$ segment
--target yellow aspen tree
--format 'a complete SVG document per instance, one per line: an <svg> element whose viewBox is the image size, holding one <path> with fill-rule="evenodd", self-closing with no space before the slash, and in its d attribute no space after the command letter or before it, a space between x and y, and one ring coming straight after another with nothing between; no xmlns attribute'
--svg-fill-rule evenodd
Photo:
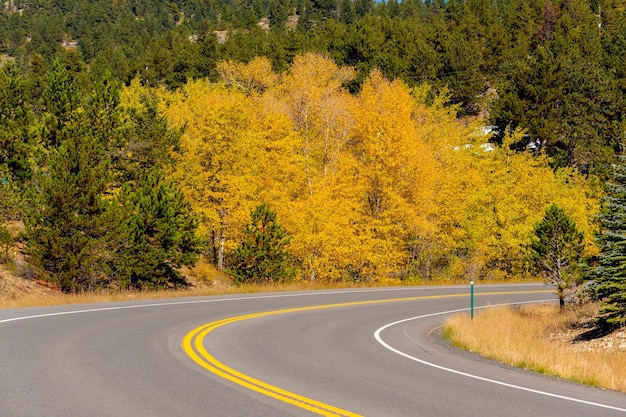
<svg viewBox="0 0 626 417"><path fill-rule="evenodd" d="M312 55L309 61L299 62L300 77L305 74L323 75L322 79L311 78L303 85L307 87L316 86L323 93L307 95L310 112L309 127L310 143L324 143L326 154L313 161L318 175L313 175L306 158L311 155L306 148L306 129L302 129L289 104L293 98L289 94L301 94L300 90L293 92L284 84L293 81L288 74L283 78L284 82L262 94L250 96L249 101L254 115L251 128L260 147L256 160L254 176L257 183L258 195L262 200L271 202L287 231L291 234L290 251L299 259L301 276L308 280L335 281L344 279L353 262L349 259L362 252L358 246L350 244L352 232L350 213L356 211L351 209L349 195L353 190L350 183L346 183L341 171L344 167L342 149L347 133L347 125L350 121L347 112L351 97L338 82L329 83L324 72L305 69L304 65L320 66L320 62L328 63L327 59L321 60Z"/></svg>
<svg viewBox="0 0 626 417"><path fill-rule="evenodd" d="M355 226L355 217L359 216L359 202L355 195L359 195L358 184L351 181L351 175L354 171L349 168L351 162L348 154L345 160L339 161L340 170L325 181L325 186L318 189L313 195L307 194L291 203L291 213L289 219L293 229L299 231L292 239L292 253L297 254L301 260L303 277L308 280L328 281L355 280L362 279L362 275L358 272L364 263L363 259L370 255L369 249L363 245L363 237Z"/></svg>
<svg viewBox="0 0 626 417"><path fill-rule="evenodd" d="M296 56L288 71L284 76L278 93L284 101L288 113L294 122L295 128L300 134L302 139L302 151L305 157L305 167L310 194L314 192L313 184L319 176L326 176L341 151L346 138L347 126L346 109L343 103L348 93L342 88L342 84L354 78L354 70L348 67L338 67L331 59L317 54L309 53Z"/></svg>
<svg viewBox="0 0 626 417"><path fill-rule="evenodd" d="M351 68L340 68L331 59L315 54L306 54L295 57L292 64L272 93L292 122L294 130L300 140L299 153L302 157L300 169L304 175L306 192L291 202L291 216L283 221L286 226L298 231L291 241L292 253L299 255L302 263L302 271L307 280L339 279L341 268L337 264L337 255L334 251L341 239L341 230L346 231L344 214L350 214L351 210L345 207L337 209L336 204L344 204L344 200L336 196L341 167L341 161L350 122L347 104L352 98L341 85L355 76Z"/></svg>
<svg viewBox="0 0 626 417"><path fill-rule="evenodd" d="M401 272L408 265L409 255L407 248L416 237L426 234L430 226L429 218L432 214L436 180L436 161L430 148L419 134L418 123L416 116L416 101L410 90L400 81L391 82L383 78L379 71L373 71L365 82L353 108L354 126L351 132L353 139L352 151L358 163L358 181L362 184L360 229L360 233L370 236L368 242L371 247L369 264L376 265L379 274L383 276Z"/></svg>
<svg viewBox="0 0 626 417"><path fill-rule="evenodd" d="M430 167L431 182L429 186L431 191L419 205L428 207L427 215L409 241L411 264L410 273L426 279L437 279L448 276L449 272L457 267L457 253L463 250L466 240L465 233L460 226L465 217L463 209L466 196L475 188L477 179L476 173L468 168L467 164L459 159L458 150L467 148L469 139L475 127L456 118L457 107L448 105L448 94L443 90L430 104L426 105L429 86L425 85L412 90L416 102L413 117L416 122L416 136L428 147L433 163Z"/></svg>
<svg viewBox="0 0 626 417"><path fill-rule="evenodd" d="M248 64L229 60L217 62L217 71L227 88L232 86L248 94L261 93L274 85L277 81L278 77L273 71L269 59L265 57L255 57Z"/></svg>
<svg viewBox="0 0 626 417"><path fill-rule="evenodd" d="M246 222L252 205L251 201L256 192L250 173L256 162L256 148L250 128L250 118L245 93L226 88L223 84L212 84L205 80L191 81L179 92L169 94L167 101L167 113L172 124L184 128L176 164L172 175L181 185L194 210L199 217L201 225L199 232L210 242L209 253L218 269L224 267L224 251L237 245L233 238Z"/></svg>
<svg viewBox="0 0 626 417"><path fill-rule="evenodd" d="M457 120L455 108L447 106L445 92L426 105L427 86L410 90L403 82L387 80L374 70L354 97L341 86L354 75L351 69L337 67L330 59L314 54L298 55L287 72L278 77L263 57L246 64L225 61L218 66L224 82L191 81L179 92L162 92L164 108L172 126L185 128L171 175L183 188L201 222L202 235L213 243L211 250L212 261L219 266L242 238L242 230L253 208L264 202L269 203L290 237L289 251L296 257L301 279L327 281L363 281L389 284L405 277L441 278L446 276L499 277L524 270L523 260L533 227L549 204L556 203L567 210L582 231L591 238L589 216L597 207L584 178L572 171L552 171L545 157L511 151L509 146L521 133L510 136L501 147L486 147L487 137L476 133L478 124ZM125 91L126 103L140 103L141 86L134 82Z"/></svg>
<svg viewBox="0 0 626 417"><path fill-rule="evenodd" d="M141 80L136 76L131 82L129 86L124 87L120 92L120 103L125 109L134 108L139 108L141 105L141 96L146 93L147 89L141 85Z"/></svg>
<svg viewBox="0 0 626 417"><path fill-rule="evenodd" d="M495 278L501 278L524 273L524 256L529 246L534 224L541 220L546 208L554 203L571 211L573 217L579 228L591 237L593 233L592 217L597 210L597 200L593 196L588 184L578 173L568 169L555 172L550 168L548 160L545 156L511 150L510 144L521 139L522 132L516 132L505 138L504 143L492 151L472 155L476 167L483 177L479 187L467 197L466 209L467 219L464 226L474 243L477 261L485 274Z"/></svg>

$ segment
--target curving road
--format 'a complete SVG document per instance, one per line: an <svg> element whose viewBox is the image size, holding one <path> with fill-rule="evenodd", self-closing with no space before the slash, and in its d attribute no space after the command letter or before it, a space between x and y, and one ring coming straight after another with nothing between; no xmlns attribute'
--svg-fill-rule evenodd
<svg viewBox="0 0 626 417"><path fill-rule="evenodd" d="M0 417L82 417L93 416L136 417L148 416L269 417L327 415L364 416L536 416L626 416L626 395L577 385L499 365L453 349L438 340L436 329L447 313L469 307L468 287L414 287L377 289L262 294L12 310L0 310ZM476 286L476 307L488 304L529 302L556 298L541 285Z"/></svg>

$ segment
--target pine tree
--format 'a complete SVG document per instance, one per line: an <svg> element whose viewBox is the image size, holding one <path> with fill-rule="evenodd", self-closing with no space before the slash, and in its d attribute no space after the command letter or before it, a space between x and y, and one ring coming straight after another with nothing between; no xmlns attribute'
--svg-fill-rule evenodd
<svg viewBox="0 0 626 417"><path fill-rule="evenodd" d="M599 218L601 230L597 238L597 242L600 249L599 264L595 269L595 283L593 287L594 293L603 303L598 320L599 324L608 327L620 327L626 325L626 161L623 157L621 162L615 169L613 180L606 185L606 193L603 210Z"/></svg>
<svg viewBox="0 0 626 417"><path fill-rule="evenodd" d="M339 15L339 20L343 23L348 24L348 25L353 23L357 20L354 7L354 3L350 0L342 0Z"/></svg>
<svg viewBox="0 0 626 417"><path fill-rule="evenodd" d="M356 15L360 18L364 17L374 9L374 2L371 0L355 0L354 6Z"/></svg>
<svg viewBox="0 0 626 417"><path fill-rule="evenodd" d="M44 144L50 147L58 147L67 136L65 132L77 118L79 112L77 111L80 106L81 96L79 91L72 79L70 74L65 66L59 59L54 61L52 68L45 75L45 85L41 97L41 106L45 111Z"/></svg>
<svg viewBox="0 0 626 417"><path fill-rule="evenodd" d="M106 270L108 245L106 240L109 231L110 223L106 217L108 213L108 202L102 198L109 178L109 161L101 144L82 127L72 133L69 139L63 141L58 149L53 149L48 166L39 171L35 179L36 185L36 194L25 217L25 224L28 237L27 250L30 262L44 272L45 277L60 287L63 291L76 292L95 289L107 286Z"/></svg>
<svg viewBox="0 0 626 417"><path fill-rule="evenodd" d="M237 248L235 252L235 264L232 272L238 283L261 283L285 281L293 277L293 271L289 266L290 255L287 248L290 238L276 219L276 214L267 203L262 203L251 212L251 221L245 225L243 232L244 240Z"/></svg>
<svg viewBox="0 0 626 417"><path fill-rule="evenodd" d="M26 89L26 82L13 62L9 61L0 70L0 221L19 218L23 201L24 191L31 176L31 172L29 159L32 154L29 132L32 125L32 117Z"/></svg>
<svg viewBox="0 0 626 417"><path fill-rule="evenodd" d="M24 212L24 221L28 240L26 251L30 262L41 271L43 277L54 283L67 292L77 292L107 287L111 284L108 269L112 263L110 239L116 234L118 225L111 218L111 203L105 196L110 187L111 179L110 160L107 149L108 134L100 134L94 120L80 108L81 96L62 63L57 60L46 77L47 82L41 99L44 110L43 121L44 126L40 138L47 149L40 153L30 199Z"/></svg>
<svg viewBox="0 0 626 417"><path fill-rule="evenodd" d="M122 148L117 150L113 163L114 167L120 174L122 181L135 181L145 172L155 167L161 169L171 165L172 161L172 150L178 147L182 130L171 129L165 119L158 110L156 97L144 93L139 97L140 103L134 105L128 111L131 127L121 142L116 145Z"/></svg>
<svg viewBox="0 0 626 417"><path fill-rule="evenodd" d="M169 286L186 285L178 270L183 266L193 266L201 252L201 243L195 235L196 225L195 219L191 214L191 210L181 191L176 188L173 183L167 180L161 171L154 169L142 175L137 183L126 183L117 199L122 232L118 236L113 275L117 284L124 288L163 288Z"/></svg>
<svg viewBox="0 0 626 417"><path fill-rule="evenodd" d="M31 175L28 163L29 148L28 139L28 130L32 118L28 103L25 81L12 61L9 62L0 68L0 166L5 165L9 175L17 180L24 180Z"/></svg>
<svg viewBox="0 0 626 417"><path fill-rule="evenodd" d="M193 265L199 252L200 243L195 236L196 224L188 204L174 184L166 180L160 168L167 163L170 151L179 137L178 131L170 131L164 118L158 114L155 100L145 103L145 107L123 113L117 85L106 78L96 85L84 107L80 107L81 98L69 81L47 88L45 97L47 129L43 133L44 142L49 145L35 179L34 195L25 217L30 261L42 272L44 277L68 292L87 291L100 288L152 288L185 283L177 271L180 267ZM63 67L55 65L51 82L64 74ZM55 110L56 101L64 111Z"/></svg>
<svg viewBox="0 0 626 417"><path fill-rule="evenodd" d="M561 308L563 307L567 290L578 285L580 275L576 269L584 249L584 234L578 230L573 220L567 215L563 209L554 203L546 209L544 217L534 228L534 234L531 244L531 248L533 252L533 258L537 267L548 283L556 286Z"/></svg>
<svg viewBox="0 0 626 417"><path fill-rule="evenodd" d="M31 172L29 158L32 154L31 144L29 140L29 130L32 124L32 114L26 88L26 81L22 76L13 61L8 61L0 70L0 222L20 218L24 199L24 191L31 176ZM0 224L0 235L2 235L2 228Z"/></svg>
<svg viewBox="0 0 626 417"><path fill-rule="evenodd" d="M528 131L524 141L516 146L521 147L532 143L550 156L554 167L591 163L606 165L618 147L614 140L620 136L614 130L619 124L622 102L614 73L604 67L602 47L597 34L597 20L591 15L582 16L580 21L574 20L569 16L565 15L553 21L557 16L547 17L540 28L539 45L531 51L510 60L503 65L500 85L497 89L499 98L495 103L492 115L494 124L498 125L498 129L501 135L509 128L522 127Z"/></svg>

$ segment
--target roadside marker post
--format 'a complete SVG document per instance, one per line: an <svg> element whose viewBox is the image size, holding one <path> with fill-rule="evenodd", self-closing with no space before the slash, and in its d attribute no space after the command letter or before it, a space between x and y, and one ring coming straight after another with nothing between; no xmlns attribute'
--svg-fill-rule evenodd
<svg viewBox="0 0 626 417"><path fill-rule="evenodd" d="M470 283L470 316L473 321L474 315L474 280L471 280Z"/></svg>

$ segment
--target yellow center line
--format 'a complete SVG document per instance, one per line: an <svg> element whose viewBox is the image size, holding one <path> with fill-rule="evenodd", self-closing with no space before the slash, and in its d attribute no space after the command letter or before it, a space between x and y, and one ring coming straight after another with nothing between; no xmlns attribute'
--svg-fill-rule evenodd
<svg viewBox="0 0 626 417"><path fill-rule="evenodd" d="M207 351L203 343L206 336L214 330L226 325L246 320L274 315L296 312L352 306L442 298L467 297L469 294L450 294L446 295L439 295L408 297L389 299L361 301L283 309L237 316L228 318L205 324L194 329L185 335L182 341L182 349L193 361L205 369L225 379L257 392L278 400L307 410L313 413L324 416L361 417L360 415L297 394L280 388L244 374L220 362ZM512 292L488 292L475 294L476 296L485 295L500 295L540 293L553 292L553 290L540 290L536 291Z"/></svg>

